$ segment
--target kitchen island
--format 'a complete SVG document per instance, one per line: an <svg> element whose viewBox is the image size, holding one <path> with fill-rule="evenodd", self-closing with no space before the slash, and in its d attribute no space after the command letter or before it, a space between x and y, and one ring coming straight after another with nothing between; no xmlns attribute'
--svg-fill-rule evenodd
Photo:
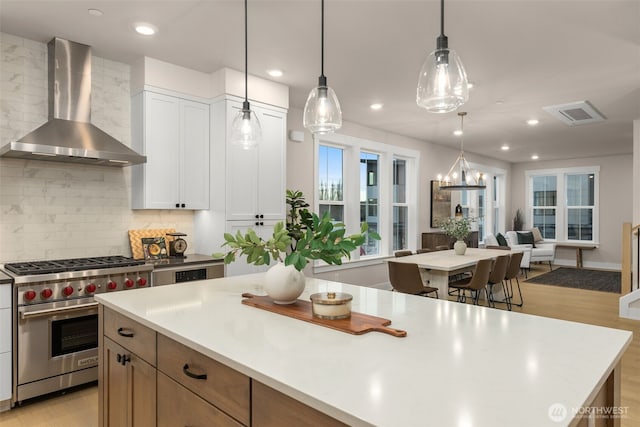
<svg viewBox="0 0 640 427"><path fill-rule="evenodd" d="M139 324L158 336L158 384L166 379L161 367L161 343L171 342L245 377L251 384L245 393L265 388L275 391L278 402L282 396L349 425L404 426L587 426L587 419L579 417L592 404L616 410L619 406L620 360L631 339L630 332L486 308L309 278L302 299L308 299L312 293L330 291L353 294L352 311L391 319L391 327L407 331L407 337L400 338L377 332L352 335L241 304L241 293L262 294L262 274L255 274L95 296L101 304L101 333L108 329L104 314L111 313ZM223 412L243 424L259 425L258 411L266 405L253 395L246 419L235 415L233 405L220 407ZM101 386L106 382L105 337L101 345ZM141 346L141 351L155 350L155 342ZM106 400L102 391L100 404L102 417ZM600 411L595 426L605 421ZM613 425L619 424L619 417L607 420ZM238 388L228 388L228 395L235 393ZM158 426L162 418L158 404ZM129 356L117 353L123 361Z"/></svg>

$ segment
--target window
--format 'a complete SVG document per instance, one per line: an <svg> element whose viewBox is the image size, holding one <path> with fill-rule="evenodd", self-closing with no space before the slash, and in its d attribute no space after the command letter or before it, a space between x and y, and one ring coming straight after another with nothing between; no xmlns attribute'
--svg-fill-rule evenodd
<svg viewBox="0 0 640 427"><path fill-rule="evenodd" d="M567 175L567 183L566 187L567 195L567 236L568 240L582 240L593 241L593 225L594 209L595 205L594 200L594 175L587 173L583 174Z"/></svg>
<svg viewBox="0 0 640 427"><path fill-rule="evenodd" d="M535 176L532 178L533 198L533 205L532 209L533 227L538 227L544 239L556 239L556 223L557 201L557 176Z"/></svg>
<svg viewBox="0 0 640 427"><path fill-rule="evenodd" d="M529 186L529 212L533 226L539 228L544 238L562 241L581 241L598 242L597 218L598 214L598 187L599 167L587 167L585 168L569 168L561 170L527 171Z"/></svg>
<svg viewBox="0 0 640 427"><path fill-rule="evenodd" d="M407 177L407 160L395 158L393 160L393 244L392 249L394 251L408 248L408 218L407 187L406 183Z"/></svg>
<svg viewBox="0 0 640 427"><path fill-rule="evenodd" d="M361 152L360 157L360 223L367 222L370 231L378 233L379 227L379 220L378 216L379 208L379 198L378 173L379 156L376 154ZM373 255L379 253L379 241L367 239L362 248L361 255Z"/></svg>
<svg viewBox="0 0 640 427"><path fill-rule="evenodd" d="M370 230L376 232L381 236L381 240L370 240L365 242L357 253L352 253L352 261L374 257L391 255L394 251L404 249L415 249L418 240L417 219L417 165L420 152L404 148L337 134L319 135L315 140L317 157L316 190L316 204L319 214L329 211L333 219L344 223L348 234L359 231L361 223L367 223Z"/></svg>
<svg viewBox="0 0 640 427"><path fill-rule="evenodd" d="M331 217L334 222L344 222L344 203L343 180L343 150L339 148L327 146L319 146L319 159L318 163L319 175L318 179L319 185L318 191L319 209L319 215L322 216L328 211Z"/></svg>

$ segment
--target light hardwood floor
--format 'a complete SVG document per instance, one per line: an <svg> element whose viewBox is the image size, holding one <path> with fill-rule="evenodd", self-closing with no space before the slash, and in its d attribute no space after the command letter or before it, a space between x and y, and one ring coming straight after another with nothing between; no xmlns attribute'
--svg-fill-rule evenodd
<svg viewBox="0 0 640 427"><path fill-rule="evenodd" d="M626 414L621 417L621 427L640 427L640 322L618 318L618 307L619 295L603 292L589 291L536 284L529 284L521 279L522 290L525 297L525 304L523 308L514 307L513 311L627 330L634 332L634 338L622 361L622 388L621 407L628 408ZM33 402L7 412L0 414L0 426L5 427L85 427L97 426L97 387L89 387L49 399ZM530 277L546 272L549 267L537 264L532 270ZM589 354L577 356L589 359ZM593 342L594 346L607 344Z"/></svg>

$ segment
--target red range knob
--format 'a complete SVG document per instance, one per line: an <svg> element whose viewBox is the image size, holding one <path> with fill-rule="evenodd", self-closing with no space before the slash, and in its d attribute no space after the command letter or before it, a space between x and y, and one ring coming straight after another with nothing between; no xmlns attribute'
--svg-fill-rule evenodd
<svg viewBox="0 0 640 427"><path fill-rule="evenodd" d="M107 288L110 290L115 290L117 287L117 283L113 281L109 281L107 284Z"/></svg>
<svg viewBox="0 0 640 427"><path fill-rule="evenodd" d="M95 284L91 283L92 284L88 284L85 289L86 293L93 293L95 292L97 288Z"/></svg>
<svg viewBox="0 0 640 427"><path fill-rule="evenodd" d="M66 286L62 291L63 295L67 297L73 294L74 292L74 288L70 286Z"/></svg>
<svg viewBox="0 0 640 427"><path fill-rule="evenodd" d="M146 286L147 282L146 278L140 277L137 279L137 282L138 286L142 287Z"/></svg>
<svg viewBox="0 0 640 427"><path fill-rule="evenodd" d="M51 297L53 293L51 289L47 288L46 288L41 291L41 296L43 299L47 299Z"/></svg>
<svg viewBox="0 0 640 427"><path fill-rule="evenodd" d="M131 279L127 279L124 281L124 285L128 288L130 288L134 286L134 281Z"/></svg>
<svg viewBox="0 0 640 427"><path fill-rule="evenodd" d="M36 292L32 290L29 290L24 293L24 299L27 301L32 301L36 296Z"/></svg>

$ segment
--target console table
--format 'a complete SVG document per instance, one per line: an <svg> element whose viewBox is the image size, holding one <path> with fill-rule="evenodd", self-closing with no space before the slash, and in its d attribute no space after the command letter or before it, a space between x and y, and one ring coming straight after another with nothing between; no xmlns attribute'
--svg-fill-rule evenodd
<svg viewBox="0 0 640 427"><path fill-rule="evenodd" d="M421 247L435 250L439 246L446 246L451 249L456 239L442 232L426 232L421 234ZM465 240L465 242L469 248L478 248L478 231L473 231Z"/></svg>
<svg viewBox="0 0 640 427"><path fill-rule="evenodd" d="M590 250L595 249L599 246L591 243L567 242L556 243L556 247L569 248L576 250L576 268L580 269L583 268L583 260L582 251L585 249Z"/></svg>

